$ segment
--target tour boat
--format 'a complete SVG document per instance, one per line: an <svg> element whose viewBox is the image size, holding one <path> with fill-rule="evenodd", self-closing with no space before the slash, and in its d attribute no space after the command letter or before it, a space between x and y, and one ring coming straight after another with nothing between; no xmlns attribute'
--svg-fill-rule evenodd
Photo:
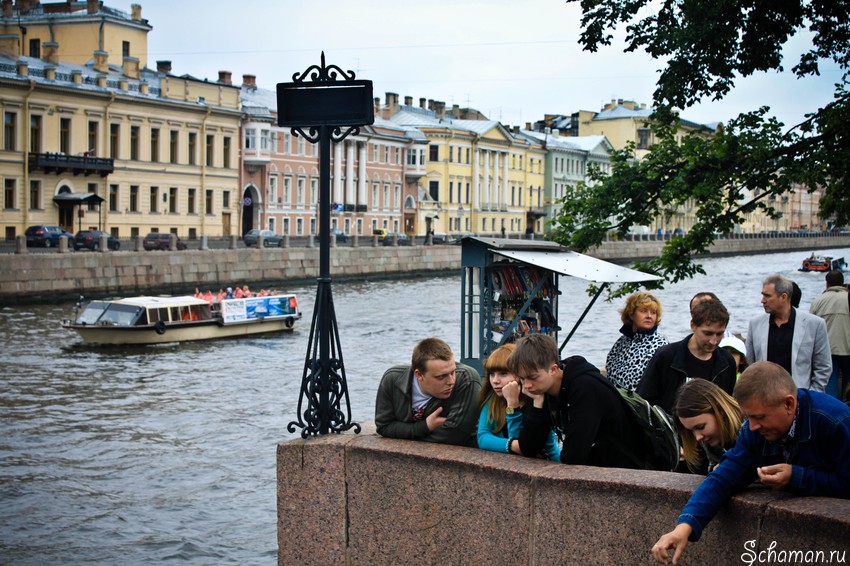
<svg viewBox="0 0 850 566"><path fill-rule="evenodd" d="M296 295L292 293L260 297L228 299L213 303L191 296L156 297L148 296L132 297L114 300L93 300L82 302L75 307L75 319L62 320L62 327L75 330L86 343L108 345L143 345L173 342L191 341L279 332L292 330L296 320L301 318Z"/></svg>
<svg viewBox="0 0 850 566"><path fill-rule="evenodd" d="M800 271L807 272L827 272L833 270L842 270L846 265L843 257L835 258L828 256L817 256L813 254L809 257L804 259Z"/></svg>

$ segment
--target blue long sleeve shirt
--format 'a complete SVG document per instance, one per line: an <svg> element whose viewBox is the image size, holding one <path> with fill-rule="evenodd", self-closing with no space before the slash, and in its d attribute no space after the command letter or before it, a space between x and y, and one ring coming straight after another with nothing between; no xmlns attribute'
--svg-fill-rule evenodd
<svg viewBox="0 0 850 566"><path fill-rule="evenodd" d="M489 405L491 401L489 399L483 406L479 416L477 438L479 448L491 451L509 453L508 441L512 438L518 439L522 428L522 413L519 409L512 414L506 415L506 427L498 434L492 432L491 423L488 422ZM549 460L560 461L560 451L554 431L551 431L544 446L543 452Z"/></svg>

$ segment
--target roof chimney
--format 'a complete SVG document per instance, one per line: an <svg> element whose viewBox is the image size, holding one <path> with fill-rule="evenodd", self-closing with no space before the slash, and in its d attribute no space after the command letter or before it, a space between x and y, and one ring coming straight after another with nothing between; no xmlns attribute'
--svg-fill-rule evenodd
<svg viewBox="0 0 850 566"><path fill-rule="evenodd" d="M96 78L97 86L101 88L106 88L107 84L107 75L102 73L99 73Z"/></svg>
<svg viewBox="0 0 850 566"><path fill-rule="evenodd" d="M399 108L399 96L397 93L387 92L385 96L386 96L386 105L389 109L390 115L394 114Z"/></svg>
<svg viewBox="0 0 850 566"><path fill-rule="evenodd" d="M11 18L13 15L13 4L12 0L2 0L2 17L7 18Z"/></svg>
<svg viewBox="0 0 850 566"><path fill-rule="evenodd" d="M526 122L525 130L532 131L532 126L530 122Z"/></svg>
<svg viewBox="0 0 850 566"><path fill-rule="evenodd" d="M426 98L420 98L419 101L419 105L421 109L427 109L427 107Z"/></svg>
<svg viewBox="0 0 850 566"><path fill-rule="evenodd" d="M20 49L19 36L15 34L0 34L0 54L10 57L15 59L21 55Z"/></svg>
<svg viewBox="0 0 850 566"><path fill-rule="evenodd" d="M123 73L125 77L138 80L140 77L139 59L135 57L123 57Z"/></svg>
<svg viewBox="0 0 850 566"><path fill-rule="evenodd" d="M46 80L50 81L54 81L56 77L55 78L56 72L56 66L48 63L44 67L44 75Z"/></svg>
<svg viewBox="0 0 850 566"><path fill-rule="evenodd" d="M218 82L223 84L232 85L232 72L225 70L220 70L218 73Z"/></svg>
<svg viewBox="0 0 850 566"><path fill-rule="evenodd" d="M445 102L439 101L434 101L434 108L436 115L437 120L443 120L445 113Z"/></svg>
<svg viewBox="0 0 850 566"><path fill-rule="evenodd" d="M413 102L413 97L411 96L405 96L404 99L405 106L412 106Z"/></svg>
<svg viewBox="0 0 850 566"><path fill-rule="evenodd" d="M554 138L558 138L560 133L558 128L555 128L551 131Z"/></svg>
<svg viewBox="0 0 850 566"><path fill-rule="evenodd" d="M98 13L99 8L99 4L98 0L87 0L87 14L92 15Z"/></svg>
<svg viewBox="0 0 850 566"><path fill-rule="evenodd" d="M453 104L452 109L452 114L455 118L460 119L461 117L460 109L458 104Z"/></svg>
<svg viewBox="0 0 850 566"><path fill-rule="evenodd" d="M47 62L55 65L59 65L58 43L54 42L44 42L42 45L43 49L42 56L43 60Z"/></svg>
<svg viewBox="0 0 850 566"><path fill-rule="evenodd" d="M109 71L108 60L108 51L96 50L94 53L94 69L100 73L106 73Z"/></svg>
<svg viewBox="0 0 850 566"><path fill-rule="evenodd" d="M169 60L161 60L157 62L157 72L167 74L171 73L172 69L172 62Z"/></svg>
<svg viewBox="0 0 850 566"><path fill-rule="evenodd" d="M82 84L83 80L82 71L78 69L75 69L71 71L71 78L73 83L76 84Z"/></svg>
<svg viewBox="0 0 850 566"><path fill-rule="evenodd" d="M131 16L132 20L137 21L141 21L142 19L141 15L142 7L140 4L131 4Z"/></svg>
<svg viewBox="0 0 850 566"><path fill-rule="evenodd" d="M149 84L145 81L140 81L139 86L139 92L144 95L150 94L149 93Z"/></svg>
<svg viewBox="0 0 850 566"><path fill-rule="evenodd" d="M243 79L242 88L257 89L256 80L256 75L250 74L243 74Z"/></svg>
<svg viewBox="0 0 850 566"><path fill-rule="evenodd" d="M30 0L17 0L17 4L18 8L20 14L28 14L30 10L30 6L31 4Z"/></svg>
<svg viewBox="0 0 850 566"><path fill-rule="evenodd" d="M19 76L28 76L28 64L24 59L19 59L16 63L16 71Z"/></svg>

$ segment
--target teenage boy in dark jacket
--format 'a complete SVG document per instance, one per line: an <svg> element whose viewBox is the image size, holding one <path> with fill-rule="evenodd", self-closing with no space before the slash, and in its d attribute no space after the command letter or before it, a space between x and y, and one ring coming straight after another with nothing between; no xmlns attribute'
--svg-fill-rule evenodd
<svg viewBox="0 0 850 566"><path fill-rule="evenodd" d="M708 299L700 302L693 307L691 323L692 334L680 341L660 347L651 358L637 387L636 392L647 401L664 409L668 414L672 414L672 410L678 390L688 379L703 378L713 382L731 396L733 392L737 377L737 367L733 357L727 350L717 347L724 336L729 319L728 311L720 301L715 299Z"/></svg>
<svg viewBox="0 0 850 566"><path fill-rule="evenodd" d="M614 388L605 382L598 369L578 355L560 361L557 345L552 337L545 334L533 334L519 339L515 350L508 359L509 370L521 380L523 393L533 400L532 406L526 406L523 415L523 425L519 439L519 448L523 455L532 456L540 453L551 429L555 428L563 442L561 457L562 463L610 467L641 469L643 460L642 443L635 426L631 426L623 404Z"/></svg>

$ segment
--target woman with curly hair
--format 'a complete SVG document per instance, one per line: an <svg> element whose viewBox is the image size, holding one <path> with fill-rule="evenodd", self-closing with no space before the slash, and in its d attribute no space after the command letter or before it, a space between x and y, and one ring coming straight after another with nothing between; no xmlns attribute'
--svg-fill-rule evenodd
<svg viewBox="0 0 850 566"><path fill-rule="evenodd" d="M522 427L522 410L529 400L521 391L521 386L515 375L507 369L507 359L516 348L516 344L510 343L497 348L484 362L485 373L478 399L479 418L477 435L479 449L515 454L522 454L519 443L520 431ZM560 451L554 431L550 431L550 435L540 456L555 461L560 461Z"/></svg>
<svg viewBox="0 0 850 566"><path fill-rule="evenodd" d="M736 400L708 379L691 379L679 389L673 410L675 425L681 439L684 459L690 472L704 474L712 471L716 467L724 453L735 445L744 417Z"/></svg>
<svg viewBox="0 0 850 566"><path fill-rule="evenodd" d="M607 357L605 370L608 378L615 384L631 391L635 390L651 357L659 347L668 344L668 340L658 332L662 309L660 301L649 292L636 292L629 296L624 307L620 312L623 325L620 330L622 335L615 343Z"/></svg>

